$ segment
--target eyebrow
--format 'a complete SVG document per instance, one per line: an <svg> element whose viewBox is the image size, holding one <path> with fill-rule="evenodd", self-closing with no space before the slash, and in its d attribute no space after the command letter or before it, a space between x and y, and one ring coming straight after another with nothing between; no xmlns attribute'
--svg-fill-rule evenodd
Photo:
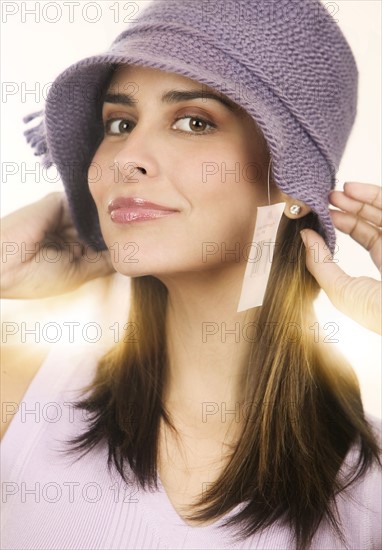
<svg viewBox="0 0 382 550"><path fill-rule="evenodd" d="M242 113L243 109L238 105L225 96L210 91L200 90L169 90L162 95L161 99L162 103L173 104L196 99L211 99L219 102L222 104L232 112L236 114ZM104 99L104 103L121 104L134 107L137 101L131 94L106 92Z"/></svg>

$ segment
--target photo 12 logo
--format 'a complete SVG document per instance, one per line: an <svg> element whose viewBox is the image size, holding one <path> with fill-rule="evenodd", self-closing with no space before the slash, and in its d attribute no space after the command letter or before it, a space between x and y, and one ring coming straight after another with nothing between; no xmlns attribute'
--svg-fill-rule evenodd
<svg viewBox="0 0 382 550"><path fill-rule="evenodd" d="M90 24L94 24L107 19L117 23L130 23L135 21L143 2L100 1L100 2L69 1L59 2L38 0L40 1L5 1L1 2L1 21L5 24L16 20L22 23L39 23L44 22L52 24L59 23L71 23L80 22Z"/></svg>

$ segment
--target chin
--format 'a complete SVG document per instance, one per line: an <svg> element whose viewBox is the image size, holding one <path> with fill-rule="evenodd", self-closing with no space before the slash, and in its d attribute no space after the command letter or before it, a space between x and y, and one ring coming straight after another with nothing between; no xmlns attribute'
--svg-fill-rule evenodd
<svg viewBox="0 0 382 550"><path fill-rule="evenodd" d="M151 258L150 261L141 259L137 262L133 262L133 258L129 258L121 261L113 262L113 267L119 274L133 278L146 276L150 275L151 276L160 278L163 275L171 275L173 271L168 264L168 262L162 267L159 259Z"/></svg>
<svg viewBox="0 0 382 550"><path fill-rule="evenodd" d="M120 274L124 276L132 278L141 277L149 275L154 275L153 270L147 269L142 268L142 266L134 266L124 263L118 263L113 264L114 269Z"/></svg>

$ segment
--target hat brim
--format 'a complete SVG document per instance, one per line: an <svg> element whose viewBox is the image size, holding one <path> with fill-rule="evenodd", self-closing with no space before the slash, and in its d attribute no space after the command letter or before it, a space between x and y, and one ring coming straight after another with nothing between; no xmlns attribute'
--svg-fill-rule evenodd
<svg viewBox="0 0 382 550"><path fill-rule="evenodd" d="M103 95L108 85L115 65L137 65L179 74L221 91L229 98L243 107L255 121L266 139L272 158L274 181L283 192L304 202L318 215L321 226L321 233L333 253L335 244L335 232L329 212L327 195L334 186L336 166L331 168L326 158L282 100L275 96L261 79L252 73L246 75L244 66L239 91L236 82L229 82L224 76L224 67L217 67L213 74L200 67L195 59L189 59L187 65L183 60L177 60L176 54L150 56L143 54L144 42L137 37L129 43L129 52L93 56L82 60L68 68L55 81L48 96L45 109L46 138L51 160L57 167L61 176L80 238L98 250L106 248L100 229L96 207L89 190L87 172L93 157L103 137L102 110ZM326 195L321 191L327 189Z"/></svg>

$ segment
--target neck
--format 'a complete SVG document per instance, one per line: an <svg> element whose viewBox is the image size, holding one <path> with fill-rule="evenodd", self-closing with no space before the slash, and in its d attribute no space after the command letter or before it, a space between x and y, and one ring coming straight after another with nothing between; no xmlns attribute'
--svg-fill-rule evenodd
<svg viewBox="0 0 382 550"><path fill-rule="evenodd" d="M164 395L164 403L169 410L187 418L190 425L197 426L208 421L211 426L221 423L238 422L240 415L239 403L243 400L245 379L250 350L250 342L243 329L253 318L253 310L237 313L245 265L231 265L221 271L188 274L177 277L162 279L168 290L168 303L166 315L166 324L167 346L169 363L167 380Z"/></svg>

